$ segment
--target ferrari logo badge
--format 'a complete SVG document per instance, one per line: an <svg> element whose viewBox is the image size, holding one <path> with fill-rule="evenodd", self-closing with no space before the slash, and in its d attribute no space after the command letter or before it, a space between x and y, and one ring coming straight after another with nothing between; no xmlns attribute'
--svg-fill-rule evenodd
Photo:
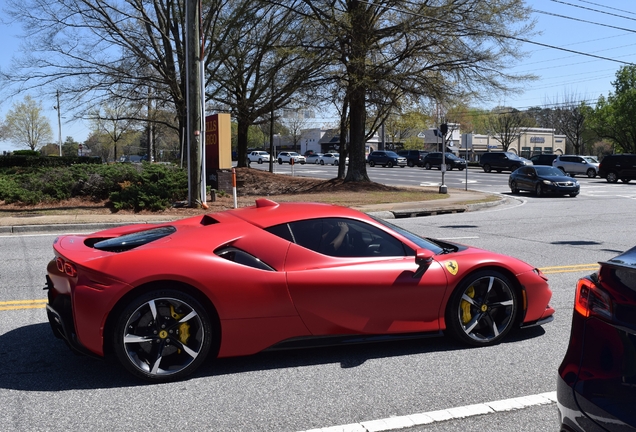
<svg viewBox="0 0 636 432"><path fill-rule="evenodd" d="M458 270L458 265L456 261L454 260L450 260L452 261L447 261L445 264L446 269L450 272L449 273L453 275L453 276L457 274Z"/></svg>

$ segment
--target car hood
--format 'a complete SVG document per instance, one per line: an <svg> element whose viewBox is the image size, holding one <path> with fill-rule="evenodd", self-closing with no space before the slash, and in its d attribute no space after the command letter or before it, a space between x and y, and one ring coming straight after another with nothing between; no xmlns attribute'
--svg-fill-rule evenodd
<svg viewBox="0 0 636 432"><path fill-rule="evenodd" d="M575 182L577 181L573 178L569 176L564 175L562 176L537 176L537 179L542 180L547 180L553 182L557 182L561 183L568 182Z"/></svg>

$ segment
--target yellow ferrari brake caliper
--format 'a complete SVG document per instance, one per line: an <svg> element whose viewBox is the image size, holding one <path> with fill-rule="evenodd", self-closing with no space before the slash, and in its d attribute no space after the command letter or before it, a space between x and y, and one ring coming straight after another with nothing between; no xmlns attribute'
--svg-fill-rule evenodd
<svg viewBox="0 0 636 432"><path fill-rule="evenodd" d="M179 324L179 339L182 344L186 345L190 336L189 332L190 326L187 322ZM178 321L186 314L177 314L173 307L174 306L170 305L170 311L172 318Z"/></svg>
<svg viewBox="0 0 636 432"><path fill-rule="evenodd" d="M467 324L471 320L472 316L470 312L470 306L471 306L469 302L465 300L461 300L460 306L462 310L462 322L463 324ZM475 293L474 287L470 286L466 291L465 294L469 297L474 299Z"/></svg>

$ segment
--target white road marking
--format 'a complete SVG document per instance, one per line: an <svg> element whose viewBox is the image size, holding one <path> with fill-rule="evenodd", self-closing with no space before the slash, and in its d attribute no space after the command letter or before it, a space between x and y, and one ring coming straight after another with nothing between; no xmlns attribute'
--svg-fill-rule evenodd
<svg viewBox="0 0 636 432"><path fill-rule="evenodd" d="M461 419L474 416L516 410L539 405L546 405L556 403L556 391L472 405L458 407L403 416L399 416L350 424L308 430L303 432L371 432L388 431L435 423L455 419Z"/></svg>

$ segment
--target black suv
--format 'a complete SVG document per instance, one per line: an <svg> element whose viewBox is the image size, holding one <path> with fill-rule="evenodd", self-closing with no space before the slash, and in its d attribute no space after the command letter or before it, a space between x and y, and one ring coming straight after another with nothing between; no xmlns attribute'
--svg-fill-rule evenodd
<svg viewBox="0 0 636 432"><path fill-rule="evenodd" d="M402 168L406 166L407 162L405 158L399 155L392 151L373 151L368 155L367 160L370 167L374 167L377 164L390 168L394 166L399 166Z"/></svg>
<svg viewBox="0 0 636 432"><path fill-rule="evenodd" d="M511 152L487 152L482 155L479 162L480 166L483 168L484 172L488 173L494 170L498 172L507 171L515 171L517 168L528 165L532 165L532 162Z"/></svg>
<svg viewBox="0 0 636 432"><path fill-rule="evenodd" d="M420 167L423 166L423 160L425 156L428 152L424 151L414 150L401 150L397 152L398 155L406 158L407 162L407 166L412 167L416 166Z"/></svg>
<svg viewBox="0 0 636 432"><path fill-rule="evenodd" d="M536 155L531 157L530 160L533 164L534 165L540 165L553 166L552 162L556 159L558 155L554 154L539 154L541 155Z"/></svg>
<svg viewBox="0 0 636 432"><path fill-rule="evenodd" d="M467 164L465 160L456 156L451 153L445 153L444 157L444 161L448 170L457 169L462 170L466 168ZM433 166L441 170L442 162L442 152L431 152L426 155L424 159L424 165L425 169L430 170Z"/></svg>
<svg viewBox="0 0 636 432"><path fill-rule="evenodd" d="M615 183L620 179L622 182L627 183L631 180L636 178L636 155L632 154L613 154L604 157L599 166L599 170L598 174L601 178L605 178L610 183Z"/></svg>

